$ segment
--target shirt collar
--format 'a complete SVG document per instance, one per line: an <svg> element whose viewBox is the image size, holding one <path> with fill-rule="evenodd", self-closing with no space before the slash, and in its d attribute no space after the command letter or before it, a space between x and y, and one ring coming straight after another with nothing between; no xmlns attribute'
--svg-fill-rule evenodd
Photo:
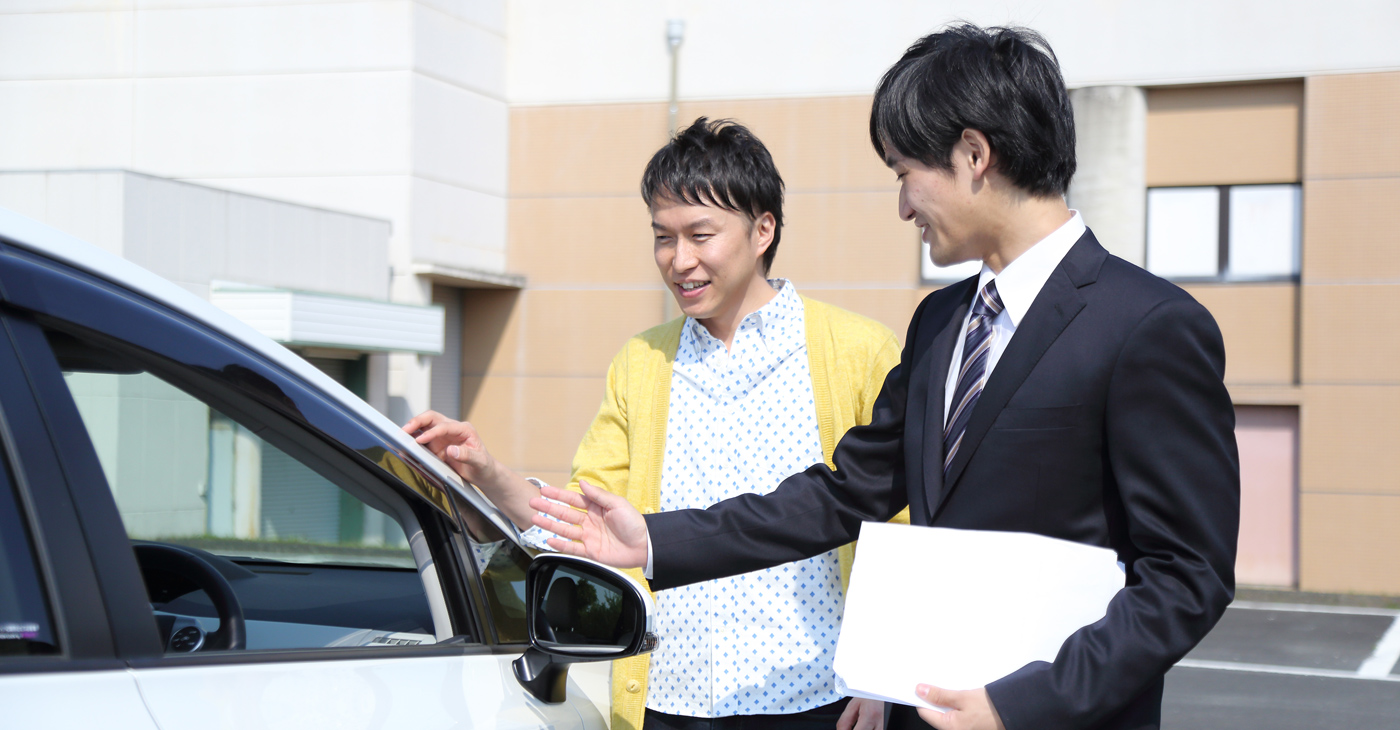
<svg viewBox="0 0 1400 730"><path fill-rule="evenodd" d="M803 322L803 304L792 283L788 279L777 278L766 280L777 292L777 296L755 311L746 316L740 323L741 328L751 320L756 327L760 336L767 341L776 336L791 334L797 326ZM707 337L713 339L713 337L698 320L688 317L687 322L694 336L702 341Z"/></svg>
<svg viewBox="0 0 1400 730"><path fill-rule="evenodd" d="M979 292L991 278L996 280L997 292L1014 327L1018 326L1050 276L1068 252L1086 231L1086 227L1078 211L1071 210L1072 215L1070 219L1007 265L1000 274L996 274L984 264L979 277L978 286Z"/></svg>

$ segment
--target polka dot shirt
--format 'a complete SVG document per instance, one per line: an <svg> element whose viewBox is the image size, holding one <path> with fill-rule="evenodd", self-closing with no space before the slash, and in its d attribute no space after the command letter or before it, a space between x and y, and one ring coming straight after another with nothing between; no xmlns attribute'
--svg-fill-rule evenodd
<svg viewBox="0 0 1400 730"><path fill-rule="evenodd" d="M650 663L646 706L664 713L697 717L796 713L840 700L831 666L840 625L843 596L835 550L807 560L741 575L659 592L657 628L662 640ZM769 493L785 478L823 460L806 348L803 304L790 282L773 280L779 296L741 321L730 351L695 320L686 320L673 368L660 496L661 510L703 508L739 493Z"/></svg>

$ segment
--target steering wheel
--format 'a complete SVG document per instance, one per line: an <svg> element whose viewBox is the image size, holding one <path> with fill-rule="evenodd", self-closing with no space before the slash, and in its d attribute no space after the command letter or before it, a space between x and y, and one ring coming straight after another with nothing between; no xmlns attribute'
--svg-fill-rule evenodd
<svg viewBox="0 0 1400 730"><path fill-rule="evenodd" d="M139 543L132 546L143 573L150 571L167 572L185 579L205 592L215 609L219 622L219 629L204 638L203 650L240 650L246 648L246 625L241 605L230 583L216 568L194 552L172 545L160 543Z"/></svg>

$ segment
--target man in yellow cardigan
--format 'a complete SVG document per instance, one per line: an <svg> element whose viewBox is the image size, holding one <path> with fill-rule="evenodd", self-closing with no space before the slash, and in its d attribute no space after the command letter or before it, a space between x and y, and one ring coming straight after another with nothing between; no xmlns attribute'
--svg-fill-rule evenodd
<svg viewBox="0 0 1400 730"><path fill-rule="evenodd" d="M605 398L573 461L571 489L586 481L622 495L643 513L706 506L738 492L769 492L785 477L831 457L835 444L849 427L869 422L873 401L901 353L891 330L871 320L798 295L790 281L766 278L781 238L783 183L763 143L737 123L700 119L655 154L644 174L641 191L652 215L656 265L685 316L630 338L609 367ZM853 551L850 545L809 560L657 595L661 643L656 653L614 663L612 723L614 730L719 728L757 722L775 728L879 728L883 709L879 702L841 699L831 666ZM540 547L546 533L531 527L530 499L539 487L493 459L472 426L428 411L404 427L490 497Z"/></svg>

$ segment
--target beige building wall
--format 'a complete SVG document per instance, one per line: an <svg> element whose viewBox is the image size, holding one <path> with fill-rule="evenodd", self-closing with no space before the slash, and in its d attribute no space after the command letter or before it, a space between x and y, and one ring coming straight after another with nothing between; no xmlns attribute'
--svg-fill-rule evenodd
<svg viewBox="0 0 1400 730"><path fill-rule="evenodd" d="M1241 519L1236 580L1243 585L1294 586L1298 580L1296 553L1297 546L1299 405L1299 284L1290 281L1238 283L1196 283L1183 286L1214 315L1226 345L1226 382L1237 407L1237 430L1241 463ZM1157 88L1148 90L1146 176L1148 186L1198 186L1300 182L1304 87L1301 81Z"/></svg>
<svg viewBox="0 0 1400 730"><path fill-rule="evenodd" d="M1400 92L1400 72L1313 77L1307 80L1305 123L1304 249L1301 300L1303 412L1301 426L1301 587L1312 590L1400 594L1400 453L1400 275Z"/></svg>
<svg viewBox="0 0 1400 730"><path fill-rule="evenodd" d="M516 469L561 484L567 479L571 458L604 393L604 378L609 362L629 336L672 317L676 311L653 263L649 216L638 192L644 165L668 137L665 103L518 106L511 110L508 269L528 278L524 291L466 291L463 412L482 429L494 454ZM875 318L893 328L901 339L917 301L930 290L919 288L919 241L914 226L898 219L895 178L875 156L868 141L869 96L682 102L678 114L683 126L699 116L734 119L751 128L769 148L786 183L785 228L771 275L791 279L802 293Z"/></svg>

